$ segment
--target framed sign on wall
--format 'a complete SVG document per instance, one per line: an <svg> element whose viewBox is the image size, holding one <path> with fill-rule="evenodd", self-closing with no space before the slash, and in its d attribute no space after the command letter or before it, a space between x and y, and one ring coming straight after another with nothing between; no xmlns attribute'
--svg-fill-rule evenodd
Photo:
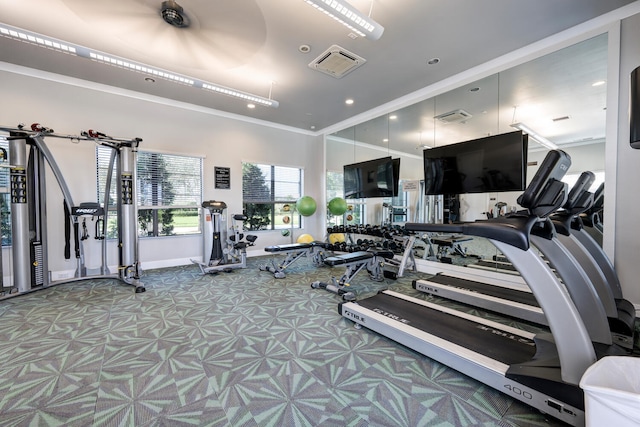
<svg viewBox="0 0 640 427"><path fill-rule="evenodd" d="M230 167L214 167L214 173L215 189L230 189Z"/></svg>

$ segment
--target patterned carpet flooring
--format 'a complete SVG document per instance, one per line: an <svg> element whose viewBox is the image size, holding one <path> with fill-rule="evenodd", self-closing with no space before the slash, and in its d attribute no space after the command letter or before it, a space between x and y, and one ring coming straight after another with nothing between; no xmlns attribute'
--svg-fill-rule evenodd
<svg viewBox="0 0 640 427"><path fill-rule="evenodd" d="M337 312L339 296L310 287L311 282L343 274L340 268L314 267L309 259L298 260L288 271L287 278L279 279L257 267L269 258L250 258L246 269L206 276L195 265L148 271L142 276L147 292L135 295L133 288L111 279L75 282L0 301L0 426L495 426L561 425L540 413L446 367L370 331L357 329ZM371 282L365 272L359 273L351 285L360 297L387 288L414 295L410 282L419 276L412 272L395 281Z"/></svg>

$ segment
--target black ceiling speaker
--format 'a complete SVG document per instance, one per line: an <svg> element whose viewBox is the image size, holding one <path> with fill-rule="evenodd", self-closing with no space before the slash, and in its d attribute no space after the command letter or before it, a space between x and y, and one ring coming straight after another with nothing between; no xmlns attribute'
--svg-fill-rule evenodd
<svg viewBox="0 0 640 427"><path fill-rule="evenodd" d="M188 27L190 22L184 12L183 8L173 0L167 0L162 3L161 10L161 15L165 22L173 26L181 28Z"/></svg>
<svg viewBox="0 0 640 427"><path fill-rule="evenodd" d="M630 82L630 107L629 111L630 129L630 144L632 148L640 149L640 66L632 71Z"/></svg>

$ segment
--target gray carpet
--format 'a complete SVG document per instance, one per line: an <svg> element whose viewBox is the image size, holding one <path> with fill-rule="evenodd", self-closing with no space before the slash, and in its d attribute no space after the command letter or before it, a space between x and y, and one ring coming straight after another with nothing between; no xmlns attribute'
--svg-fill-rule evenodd
<svg viewBox="0 0 640 427"><path fill-rule="evenodd" d="M147 271L142 278L148 292L135 295L133 288L112 279L96 279L60 285L0 302L0 426L366 426L507 426L560 425L534 410L452 370L366 329L359 330L337 313L338 297L325 291L310 289L310 282L341 274L342 269L317 268L307 259L301 259L288 270L287 278L277 279L257 267L268 258L250 258L247 269L215 275L202 275L196 265ZM352 288L361 297L389 287L412 295L411 280L420 276L412 272L397 281L371 282L363 271L354 279Z"/></svg>

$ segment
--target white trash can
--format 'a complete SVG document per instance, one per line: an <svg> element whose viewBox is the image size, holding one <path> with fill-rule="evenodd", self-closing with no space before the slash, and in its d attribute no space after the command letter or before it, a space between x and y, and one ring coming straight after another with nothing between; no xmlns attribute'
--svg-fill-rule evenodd
<svg viewBox="0 0 640 427"><path fill-rule="evenodd" d="M640 358L620 356L609 356L601 359L587 369L580 381L580 387L584 390L586 427L592 427L610 426L621 427L640 426Z"/></svg>

